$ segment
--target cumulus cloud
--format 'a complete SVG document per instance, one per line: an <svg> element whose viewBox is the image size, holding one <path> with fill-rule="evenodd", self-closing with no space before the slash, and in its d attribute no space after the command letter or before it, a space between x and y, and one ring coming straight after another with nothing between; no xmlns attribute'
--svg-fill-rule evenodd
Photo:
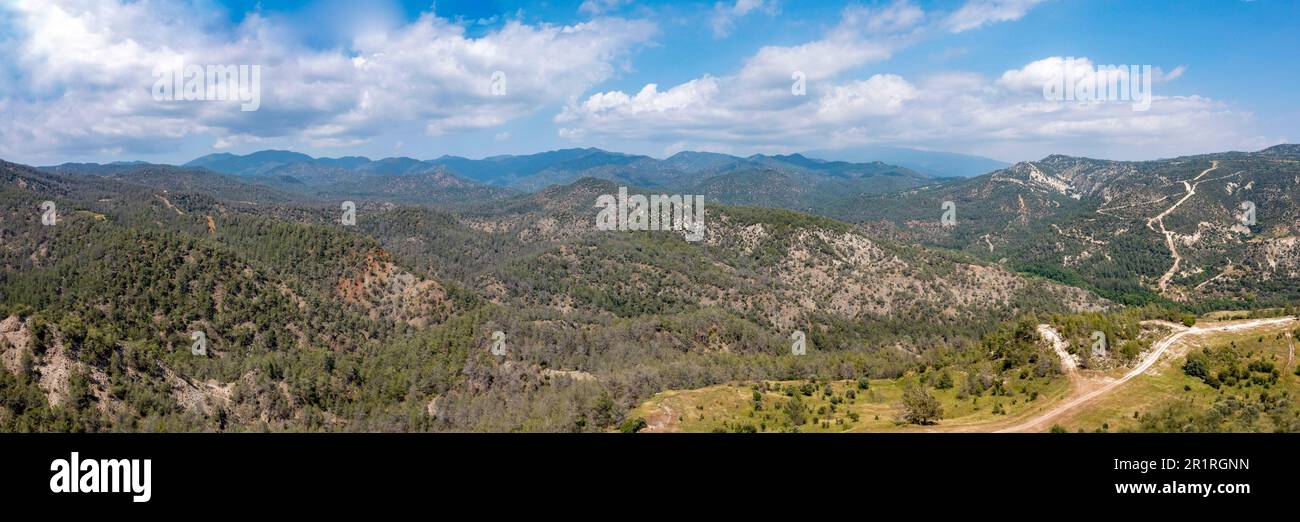
<svg viewBox="0 0 1300 522"><path fill-rule="evenodd" d="M1042 91L1045 85L1062 83L1066 77L1076 82L1082 82L1100 86L1124 84L1132 81L1143 81L1142 74L1149 74L1151 83L1168 83L1182 76L1186 69L1182 64L1167 73L1161 67L1148 64L1096 64L1088 57L1066 57L1054 56L1032 62L1019 69L1009 70L1003 73L997 81L998 85L1016 91Z"/></svg>
<svg viewBox="0 0 1300 522"><path fill-rule="evenodd" d="M7 0L0 9L0 158L164 153L180 139L201 139L220 149L290 142L318 148L356 146L380 136L444 136L487 129L484 140L516 141L503 125L559 106L554 122L560 138L586 144L639 142L666 150L785 151L874 143L955 149L1010 158L1053 152L1142 149L1141 156L1268 145L1250 132L1252 115L1203 96L1168 94L1187 68L1151 69L1155 94L1149 112L1134 112L1129 103L1053 101L1043 98L1043 83L1067 64L1063 57L1049 56L991 75L957 71L902 75L877 66L914 42L1021 17L1034 2L971 0L952 13L926 12L911 1L844 8L837 23L802 44L761 47L727 74L707 74L677 84L645 83L639 89L591 91L629 66L628 57L657 31L653 23L599 15L623 3L616 0L588 0L589 21L567 25L531 24L513 20L469 33L464 26L429 12L412 21L380 17L341 32L339 45L308 45L294 26L254 11L232 26L224 13L205 13L189 4L154 1ZM158 102L151 94L154 67L178 61L191 64L259 64L262 68L262 102L256 112L241 112L238 102ZM741 1L716 5L735 17L778 8L775 2ZM1096 64L1082 56L1070 66L1091 70ZM806 82L800 96L794 82Z"/></svg>
<svg viewBox="0 0 1300 522"><path fill-rule="evenodd" d="M894 50L903 45L924 16L923 10L908 2L900 1L883 8L875 9L852 5L842 12L840 22L820 39L795 46L765 46L746 61L739 75L741 81L756 83L788 80L792 71L802 71L810 80L819 80L833 77L864 64L889 58Z"/></svg>
<svg viewBox="0 0 1300 522"><path fill-rule="evenodd" d="M602 139L612 142L627 140L660 143L666 151L688 149L770 151L782 152L877 143L970 150L1012 158L1103 149L1142 156L1260 145L1266 142L1249 134L1251 115L1202 96L1168 96L1156 88L1149 111L1137 112L1129 101L1063 102L1046 98L1042 86L1069 65L1080 78L1098 68L1089 58L1046 57L991 77L961 71L933 73L910 78L884 72L857 79L850 74L865 65L880 62L914 41L951 29L954 14L936 18L907 1L876 8L850 7L843 11L840 23L815 40L800 45L764 47L744 61L735 75L705 76L665 89L651 83L634 95L618 91L601 92L565 107L557 117L561 136L579 140ZM967 10L966 24L975 23L972 12L982 13L978 25L1017 18L1009 4L999 3L1000 10ZM1168 73L1154 66L1150 73L1157 86L1175 80L1185 71L1181 65ZM801 72L807 82L804 97L792 88L792 72Z"/></svg>
<svg viewBox="0 0 1300 522"><path fill-rule="evenodd" d="M907 100L915 95L905 80L895 75L879 75L860 82L837 85L832 80L857 67L889 58L894 50L906 44L920 27L926 13L910 2L900 1L880 7L849 6L842 11L840 21L816 40L793 46L765 46L747 59L736 74L718 77L707 75L664 90L652 83L633 94L617 91L595 93L582 101L568 104L554 120L561 125L560 136L579 140L597 136L620 139L688 141L716 150L740 143L756 145L801 142L812 120L842 120L853 115L882 114L900 111ZM792 84L800 78L807 84L807 96L793 96Z"/></svg>
<svg viewBox="0 0 1300 522"><path fill-rule="evenodd" d="M828 121L843 120L852 120L866 117L898 114L905 103L916 98L918 93L915 87L900 76L889 74L885 75L877 74L864 81L852 81L846 84L836 86L818 101L818 116Z"/></svg>
<svg viewBox="0 0 1300 522"><path fill-rule="evenodd" d="M236 26L190 5L163 2L15 0L0 7L13 34L0 41L0 52L13 58L0 65L0 77L12 78L0 91L0 106L6 109L0 124L0 154L71 154L121 150L149 152L158 147L159 139L209 135L220 148L283 136L314 146L342 146L360 143L386 130L407 126L434 134L493 127L580 95L594 85L614 76L631 50L650 39L656 29L651 22L603 17L571 25L526 24L515 19L473 38L463 26L428 12L403 25L368 24L354 32L345 46L322 49L303 44L297 31L280 21L251 12ZM261 108L254 112L240 112L238 103L156 101L151 93L156 66L175 63L261 65ZM503 73L504 96L492 91L494 73Z"/></svg>
<svg viewBox="0 0 1300 522"><path fill-rule="evenodd" d="M1000 152L1010 157L1103 149L1123 152L1146 149L1145 156L1220 149L1231 145L1256 143L1248 131L1250 115L1205 97L1163 95L1157 90L1148 111L1135 111L1128 101L1059 101L1044 99L1041 83L1034 84L1044 73L1043 64L1060 63L1061 57L1049 57L1003 73L994 79L971 73L932 74L915 82L915 96L906 101L907 112L856 119L855 123L828 128L833 141L845 144L878 142L911 143L979 144L983 150Z"/></svg>

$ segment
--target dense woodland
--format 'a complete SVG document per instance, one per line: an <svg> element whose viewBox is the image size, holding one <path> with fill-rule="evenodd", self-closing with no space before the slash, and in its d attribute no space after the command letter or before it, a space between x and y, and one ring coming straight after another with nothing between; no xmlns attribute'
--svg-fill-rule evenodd
<svg viewBox="0 0 1300 522"><path fill-rule="evenodd" d="M847 223L789 211L755 207L709 207L713 237L699 245L668 233L599 233L589 226L594 195L615 190L613 183L587 179L534 194L496 195L490 204L445 206L394 203L383 194L358 196L357 226L340 225L338 200L265 188L213 172L153 167L105 173L40 171L0 161L0 344L5 358L0 377L0 431L321 431L610 431L627 424L626 412L656 392L743 380L907 378L921 388L953 385L944 375L971 375L960 383L970 395L1016 393L1000 388L1009 376L1051 378L1060 370L1033 330L1043 317L1073 340L1100 329L1112 337L1120 357L1131 358L1144 348L1137 321L1155 318L1177 320L1197 307L1164 301L1141 308L1120 309L1104 298L1117 296L1091 278L1072 288L1048 280L1070 282L1068 273L994 263L967 253L921 247ZM790 334L807 330L808 355L790 356ZM42 226L40 203L49 200L58 206L58 224ZM193 354L194 332L202 332L208 343L205 355ZM505 355L491 352L495 331L505 332Z"/></svg>

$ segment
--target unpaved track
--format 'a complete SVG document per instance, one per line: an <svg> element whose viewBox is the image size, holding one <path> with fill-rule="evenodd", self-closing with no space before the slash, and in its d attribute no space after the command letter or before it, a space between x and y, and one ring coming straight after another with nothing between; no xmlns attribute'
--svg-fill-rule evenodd
<svg viewBox="0 0 1300 522"><path fill-rule="evenodd" d="M1043 412L1012 426L998 430L996 433L1034 431L1044 431L1054 421L1066 413L1070 412L1095 399L1108 393L1132 379L1144 373L1152 367L1168 349L1184 337L1223 331L1229 332L1247 330L1292 322L1297 319L1290 317L1251 320L1226 324L1221 323L1206 327L1185 327L1157 342L1140 363L1124 376L1097 389L1064 400L1059 404Z"/></svg>
<svg viewBox="0 0 1300 522"><path fill-rule="evenodd" d="M648 433L660 433L677 431L676 420L676 413L671 407L661 401L660 408L655 412L647 416L648 418L647 427L641 431Z"/></svg>
<svg viewBox="0 0 1300 522"><path fill-rule="evenodd" d="M1146 226L1153 231L1157 230L1151 225L1155 223L1159 225L1159 232L1164 236L1174 262L1168 271L1158 280L1158 289L1163 294L1170 280L1176 275L1181 263L1182 259L1175 246L1174 232L1166 230L1162 219L1195 194L1195 190L1201 179L1210 172L1219 168L1218 160L1213 160L1210 168L1203 171L1190 181L1182 181L1186 191L1185 195L1172 206L1147 221Z"/></svg>
<svg viewBox="0 0 1300 522"><path fill-rule="evenodd" d="M1040 324L1037 328L1039 335L1050 343L1062 362L1062 365L1067 374L1073 374L1077 368L1077 364L1073 357L1068 351L1068 343L1062 339L1057 331L1048 324Z"/></svg>
<svg viewBox="0 0 1300 522"><path fill-rule="evenodd" d="M1286 371L1290 372L1293 364L1295 351L1294 348L1293 337L1291 333L1287 331L1286 335L1288 342L1288 359L1287 364Z"/></svg>

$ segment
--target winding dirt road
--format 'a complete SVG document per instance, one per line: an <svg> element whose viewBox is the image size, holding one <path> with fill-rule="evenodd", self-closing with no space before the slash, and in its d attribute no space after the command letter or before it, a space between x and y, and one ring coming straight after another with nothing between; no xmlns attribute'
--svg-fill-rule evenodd
<svg viewBox="0 0 1300 522"><path fill-rule="evenodd" d="M1217 323L1211 326L1189 328L1166 322L1158 323L1175 328L1176 332L1158 341L1140 363L1122 377L1091 391L1079 394L1077 387L1060 403L1045 411L1011 426L996 431L997 433L1014 432L1039 432L1047 430L1055 420L1089 402L1110 392L1132 379L1146 372L1176 343L1185 337L1215 332L1230 332L1253 329L1297 321L1292 317L1260 319L1228 323Z"/></svg>
<svg viewBox="0 0 1300 522"><path fill-rule="evenodd" d="M1202 172L1190 181L1186 180L1182 181L1187 193L1172 206L1147 221L1146 226L1153 231L1157 230L1151 225L1155 223L1159 225L1159 232L1164 236L1174 262L1168 271L1159 279L1158 288L1161 293L1165 291L1169 282L1176 274L1181 264L1182 258L1178 252L1175 244L1174 233L1166 229L1163 223L1163 218L1172 212L1195 194L1195 190L1201 179L1210 172L1219 168L1218 160L1212 160L1211 167Z"/></svg>

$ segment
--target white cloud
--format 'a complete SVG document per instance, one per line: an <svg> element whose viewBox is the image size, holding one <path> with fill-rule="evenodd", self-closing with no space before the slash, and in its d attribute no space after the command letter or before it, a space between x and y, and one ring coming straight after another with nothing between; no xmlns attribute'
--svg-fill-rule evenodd
<svg viewBox="0 0 1300 522"><path fill-rule="evenodd" d="M0 2L0 25L12 30L0 42L0 158L164 152L181 140L198 136L221 148L290 141L316 147L343 147L363 143L397 129L436 136L489 129L484 138L516 142L502 126L546 108L562 106L555 120L560 138L614 146L638 140L669 150L763 151L780 152L864 143L881 143L961 150L1012 159L1053 152L1140 151L1140 157L1210 150L1259 148L1270 143L1250 133L1252 115L1201 96L1171 96L1168 84L1185 74L1186 66L1153 70L1155 98L1148 112L1134 112L1128 103L1071 103L1044 100L1041 85L1065 63L1062 57L1045 57L989 77L961 71L905 76L875 66L917 40L1019 18L1034 2L970 1L950 15L927 13L908 0L872 7L845 7L838 23L810 41L798 45L762 47L729 74L708 74L674 85L647 83L636 89L590 93L593 87L625 70L630 53L654 35L653 23L600 16L568 27L510 21L470 36L462 26L429 13L408 24L369 22L349 33L346 45L325 50L303 44L299 30L276 18L252 12L232 28L221 13L207 14L188 5L152 0L103 2L10 0ZM257 112L240 112L236 102L156 102L150 94L154 66L177 59L196 64L261 64L263 99ZM717 5L736 17L777 8L775 2L742 1ZM793 96L791 75L798 70L807 76L807 96ZM494 71L505 72L506 96L493 96L490 85ZM618 1L593 1L587 12L617 7ZM1078 58L1074 67L1095 67L1088 58Z"/></svg>
<svg viewBox="0 0 1300 522"><path fill-rule="evenodd" d="M714 5L714 9L709 21L714 37L721 38L729 35L734 28L735 20L743 17L752 12L760 12L771 16L780 13L780 0L737 0L733 3L718 2Z"/></svg>
<svg viewBox="0 0 1300 522"><path fill-rule="evenodd" d="M561 136L578 139L600 136L616 139L658 139L668 136L717 147L740 142L777 143L796 138L803 131L791 126L791 122L805 122L821 113L827 119L844 119L846 114L863 114L896 111L911 95L906 82L896 75L877 76L860 83L836 87L831 81L848 70L888 58L896 47L903 46L924 20L924 12L910 2L899 1L879 8L852 6L843 10L840 22L817 40L794 46L765 46L747 60L735 75L716 77L707 75L664 90L651 83L634 95L619 91L600 92L565 107L555 120L562 125ZM808 85L807 97L792 96L792 74L803 73ZM807 100L825 95L821 104ZM876 88L890 88L888 93L876 92Z"/></svg>
<svg viewBox="0 0 1300 522"><path fill-rule="evenodd" d="M601 92L567 105L556 118L562 137L578 141L612 143L643 142L657 143L666 151L693 149L784 152L871 143L955 149L1017 159L1056 152L1073 153L1101 150L1141 157L1237 147L1246 148L1266 143L1248 132L1251 116L1204 97L1165 95L1160 84L1177 79L1186 69L1180 65L1167 74L1157 67L1151 69L1156 92L1149 111L1135 112L1130 101L1083 103L1045 100L1042 86L1067 65L1063 57L1046 57L992 77L966 72L941 72L910 79L883 71L862 79L850 77L852 72L887 59L896 51L926 37L1020 18L1036 1L970 1L955 12L935 19L911 2L899 1L880 7L851 6L842 11L840 22L815 40L792 46L766 46L747 58L733 76L707 75L664 90L652 83L634 95L620 91ZM806 97L793 94L791 74L797 71L806 75ZM1081 77L1097 67L1083 56L1072 63Z"/></svg>
<svg viewBox="0 0 1300 522"><path fill-rule="evenodd" d="M1163 73L1163 71L1159 71L1155 81L1165 82L1169 82L1180 78L1186 71L1186 65L1178 65L1168 73Z"/></svg>
<svg viewBox="0 0 1300 522"><path fill-rule="evenodd" d="M1095 64L1087 57L1061 57L1057 56L1035 61L1021 68L1004 72L998 80L998 85L1012 90L1041 92L1046 84L1053 82L1059 83L1065 78L1106 86L1107 81L1128 82L1133 72L1149 71L1152 83L1162 84L1177 80L1185 71L1187 67L1180 65L1168 73L1158 66L1133 64ZM1132 76L1140 81L1140 76Z"/></svg>
<svg viewBox="0 0 1300 522"><path fill-rule="evenodd" d="M828 121L851 120L866 117L898 114L906 102L918 96L916 88L900 76L877 74L864 81L855 81L835 87L819 100L818 112L820 117Z"/></svg>
<svg viewBox="0 0 1300 522"><path fill-rule="evenodd" d="M1032 62L1019 69L1005 71L998 80L998 85L1012 90L1041 92L1044 84L1062 75L1073 78L1080 78L1091 75L1095 68L1090 59L1086 58L1073 58L1071 62L1062 57L1050 57Z"/></svg>
<svg viewBox="0 0 1300 522"><path fill-rule="evenodd" d="M216 146L227 147L269 138L287 138L318 146L346 146L397 128L423 129L434 134L493 127L573 98L617 73L628 54L654 34L652 22L606 17L566 26L511 21L473 38L459 25L427 12L411 23L390 27L367 22L343 48L321 49L306 46L288 22L251 13L236 27L193 6L163 2L15 0L0 7L14 33L0 40L0 53L13 58L0 64L0 76L14 79L0 88L0 106L7 108L0 122L0 155L62 155L122 149L148 152L162 146L157 139L209 135ZM262 103L257 112L240 112L236 102L157 102L151 94L154 67L179 60L189 64L260 64ZM494 71L504 72L508 94L494 97L490 89Z"/></svg>
<svg viewBox="0 0 1300 522"><path fill-rule="evenodd" d="M901 0L882 8L848 7L843 10L840 22L820 39L794 46L766 46L746 60L738 76L742 83L757 85L788 82L793 71L803 72L811 82L831 78L868 63L880 61L889 58L895 49L905 45L924 17L924 12L909 1Z"/></svg>
<svg viewBox="0 0 1300 522"><path fill-rule="evenodd" d="M981 27L993 23L1019 20L1033 7L1043 0L968 0L965 4L946 18L944 25L951 32L956 33Z"/></svg>
<svg viewBox="0 0 1300 522"><path fill-rule="evenodd" d="M990 78L980 74L959 72L933 74L910 80L894 74L875 74L864 80L830 78L822 88L809 87L807 97L775 92L784 103L753 104L754 97L740 77L708 78L708 90L688 83L661 92L651 85L634 97L616 91L599 94L565 110L557 119L565 128L562 135L583 139L636 140L663 143L665 150L700 148L783 152L864 144L887 144L964 150L1007 158L1034 158L1057 152L1082 154L1104 150L1118 157L1146 157L1231 148L1253 149L1267 145L1268 141L1250 133L1252 115L1200 96L1172 96L1156 90L1149 111L1134 111L1129 101L1078 102L1044 100L1042 83L1066 64L1062 57L1047 57ZM1093 64L1084 56L1074 62L1081 72ZM677 100L666 104L661 98Z"/></svg>

